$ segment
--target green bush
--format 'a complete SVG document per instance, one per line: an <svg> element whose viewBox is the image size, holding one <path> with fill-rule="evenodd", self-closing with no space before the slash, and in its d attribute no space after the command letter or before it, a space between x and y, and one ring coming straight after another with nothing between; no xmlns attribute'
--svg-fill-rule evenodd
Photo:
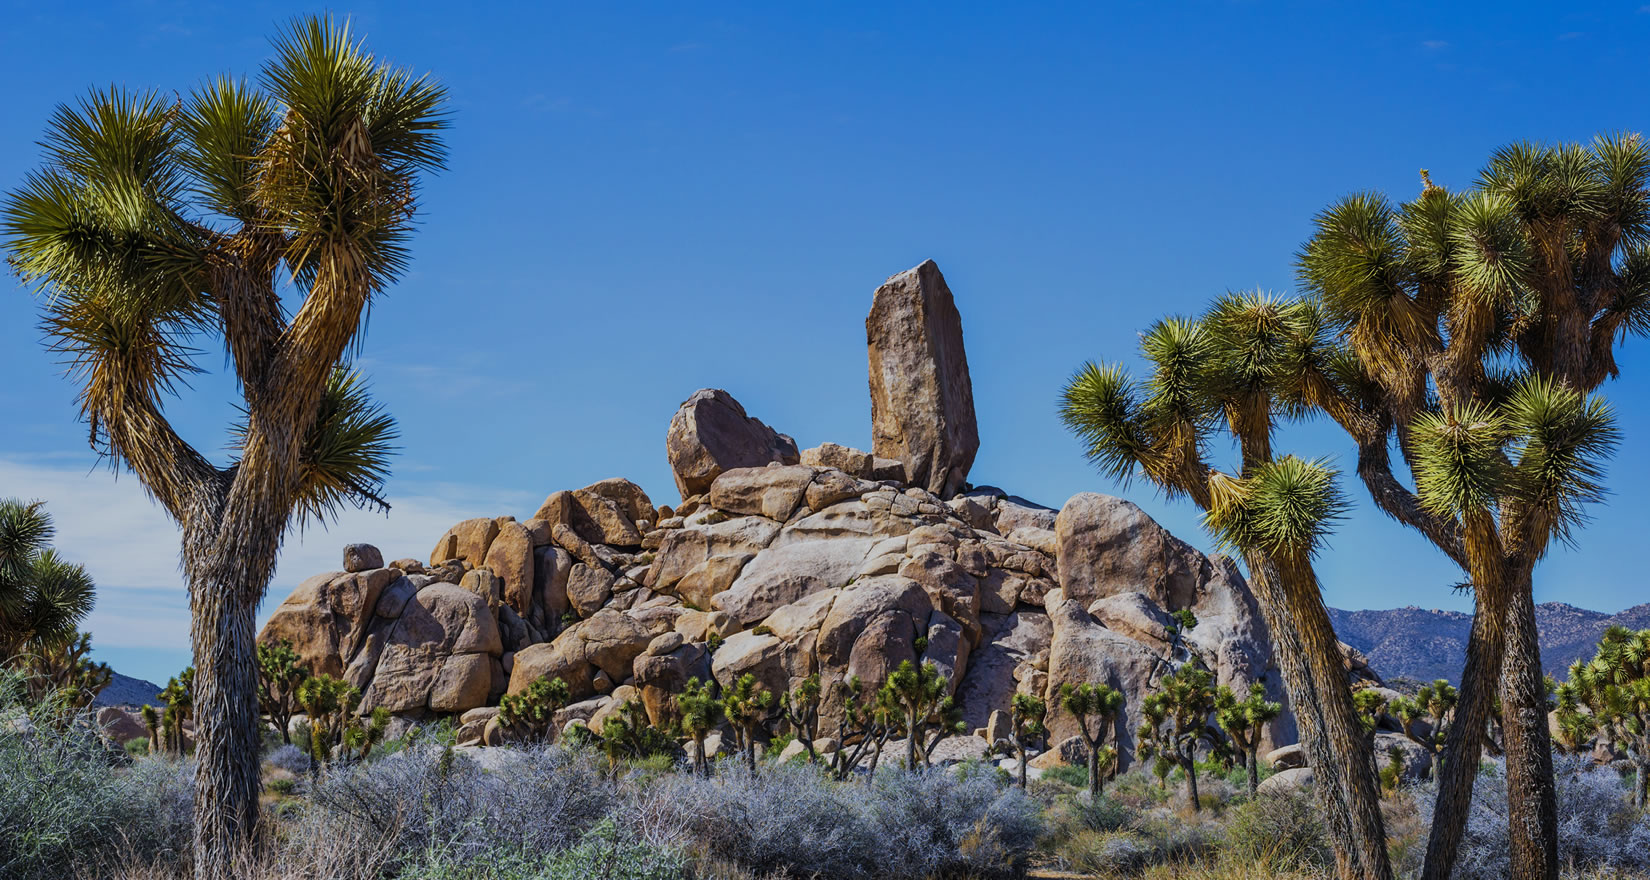
<svg viewBox="0 0 1650 880"><path fill-rule="evenodd" d="M1298 791L1262 792L1252 801L1239 805L1230 812L1226 835L1228 851L1243 859L1280 868L1313 867L1330 864L1331 858L1318 808L1308 793Z"/></svg>
<svg viewBox="0 0 1650 880"><path fill-rule="evenodd" d="M1087 788L1088 775L1086 766L1059 764L1044 770L1041 778L1054 781L1077 788Z"/></svg>

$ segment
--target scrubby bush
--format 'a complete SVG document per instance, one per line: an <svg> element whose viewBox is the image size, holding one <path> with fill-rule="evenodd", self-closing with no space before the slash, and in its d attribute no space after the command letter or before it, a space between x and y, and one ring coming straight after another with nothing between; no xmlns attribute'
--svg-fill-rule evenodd
<svg viewBox="0 0 1650 880"><path fill-rule="evenodd" d="M1043 827L1036 805L993 772L934 768L911 773L887 769L869 784L833 782L815 766L804 764L774 765L757 774L730 764L710 780L680 775L652 793L666 821L680 824L688 849L701 860L735 865L755 875L822 876L852 878L965 877L1011 876L1022 869Z"/></svg>
<svg viewBox="0 0 1650 880"><path fill-rule="evenodd" d="M660 809L683 828L690 848L696 856L733 863L762 875L788 870L798 875L864 877L875 864L877 839L863 823L854 820L857 812L854 797L864 795L861 787L827 783L815 766L804 764L777 765L754 774L738 762L723 762L714 778L681 775L667 782L654 792Z"/></svg>
<svg viewBox="0 0 1650 880"><path fill-rule="evenodd" d="M611 819L606 819L590 830L577 845L554 853L538 853L520 845L502 844L463 860L447 854L433 854L398 875L398 880L553 880L595 878L606 880L680 880L687 876L685 858L672 849L638 841Z"/></svg>
<svg viewBox="0 0 1650 880"><path fill-rule="evenodd" d="M1329 865L1331 858L1318 808L1308 792L1293 790L1258 793L1254 799L1233 809L1228 818L1225 843L1228 855L1281 868Z"/></svg>
<svg viewBox="0 0 1650 880"><path fill-rule="evenodd" d="M302 746L291 744L283 744L271 750L265 757L265 762L271 766L291 773L298 777L309 773L311 765L311 758Z"/></svg>
<svg viewBox="0 0 1650 880"><path fill-rule="evenodd" d="M300 820L318 833L367 842L382 851L388 867L411 865L434 856L451 863L476 858L505 844L518 845L533 853L554 853L577 843L584 831L596 825L618 806L619 794L590 755L549 746L511 753L507 772L486 772L460 753L444 748L417 748L371 763L358 765L326 775L312 789L311 804Z"/></svg>
<svg viewBox="0 0 1650 880"><path fill-rule="evenodd" d="M1554 755L1559 824L1559 854L1561 863L1575 870L1623 871L1630 874L1650 871L1650 819L1632 807L1629 790L1614 769L1592 767L1586 760L1566 755ZM1503 764L1496 760L1476 782L1467 826L1454 876L1463 880L1486 880L1508 876L1508 798ZM1437 793L1429 783L1416 789L1417 806L1426 814L1430 814Z"/></svg>
<svg viewBox="0 0 1650 880"><path fill-rule="evenodd" d="M914 773L880 773L864 806L872 828L880 831L886 852L882 865L897 866L892 873L898 877L982 877L1013 876L1023 872L1029 855L1044 829L1039 807L1016 788L1005 788L994 772L933 770Z"/></svg>
<svg viewBox="0 0 1650 880"><path fill-rule="evenodd" d="M1157 854L1152 844L1137 833L1122 830L1108 831L1084 830L1063 841L1059 851L1064 862L1073 870L1100 876L1132 875L1141 871L1153 862Z"/></svg>

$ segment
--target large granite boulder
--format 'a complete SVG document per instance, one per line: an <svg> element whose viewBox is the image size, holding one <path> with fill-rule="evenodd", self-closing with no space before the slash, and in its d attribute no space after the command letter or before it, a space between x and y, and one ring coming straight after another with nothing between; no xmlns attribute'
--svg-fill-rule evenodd
<svg viewBox="0 0 1650 880"><path fill-rule="evenodd" d="M905 480L946 499L962 490L978 449L979 441L960 315L938 266L931 260L890 278L876 291L867 324L874 457L901 461Z"/></svg>
<svg viewBox="0 0 1650 880"><path fill-rule="evenodd" d="M799 463L799 453L794 440L773 430L756 418L748 416L743 406L726 391L718 389L703 389L696 392L683 403L671 421L667 436L667 453L678 488L683 498L707 492L717 476L730 469L762 466L770 462Z"/></svg>
<svg viewBox="0 0 1650 880"><path fill-rule="evenodd" d="M1191 606L1195 600L1200 575L1207 559L1194 548L1170 534L1131 501L1095 493L1081 493L1070 498L1057 517L1059 581L1067 599L1085 604L1123 592L1141 592L1156 605L1172 611Z"/></svg>

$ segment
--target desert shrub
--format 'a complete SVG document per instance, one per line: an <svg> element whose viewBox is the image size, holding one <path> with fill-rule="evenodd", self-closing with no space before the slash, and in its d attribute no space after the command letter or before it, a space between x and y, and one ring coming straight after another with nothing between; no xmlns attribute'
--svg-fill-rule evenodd
<svg viewBox="0 0 1650 880"><path fill-rule="evenodd" d="M489 773L452 749L424 747L404 751L385 759L329 772L313 786L310 806L301 814L301 824L316 834L333 837L341 846L353 841L380 853L385 865L391 869L422 863L460 864L478 858L507 844L535 853L554 853L576 844L584 831L604 819L617 805L618 793L589 755L550 746L511 753L506 771Z"/></svg>
<svg viewBox="0 0 1650 880"><path fill-rule="evenodd" d="M292 773L297 777L308 773L311 766L311 759L305 750L296 745L288 744L281 744L268 752L265 756L264 761L271 766Z"/></svg>
<svg viewBox="0 0 1650 880"><path fill-rule="evenodd" d="M882 862L896 877L972 877L1016 876L1024 871L1026 862L1044 828L1039 807L1016 788L1003 786L995 774L965 767L953 772L937 768L914 773L891 771L879 775L872 787L873 795L863 806L872 828L882 830L885 853Z"/></svg>
<svg viewBox="0 0 1650 880"><path fill-rule="evenodd" d="M813 765L775 765L754 776L739 762L723 762L712 779L682 774L662 783L653 793L661 810L683 827L689 849L700 858L730 862L762 876L787 871L800 876L866 877L876 863L877 837L857 818L853 795L863 795L863 789L830 784Z"/></svg>
<svg viewBox="0 0 1650 880"><path fill-rule="evenodd" d="M1156 853L1151 843L1139 835L1129 831L1109 831L1083 830L1063 841L1057 849L1057 854L1066 865L1079 872L1101 876L1133 875L1145 869L1154 860Z"/></svg>
<svg viewBox="0 0 1650 880"><path fill-rule="evenodd" d="M1077 788L1086 788L1088 775L1086 766L1063 764L1058 764L1044 770L1040 778L1059 782Z"/></svg>
<svg viewBox="0 0 1650 880"><path fill-rule="evenodd" d="M1634 810L1617 773L1607 768L1594 768L1572 755L1554 755L1559 823L1559 854L1561 863L1576 870L1619 871L1638 874L1650 870L1650 819ZM1497 760L1477 781L1455 875L1462 880L1483 880L1508 876L1508 797L1502 763ZM1415 789L1416 807L1429 816L1436 796L1435 788L1429 782Z"/></svg>
<svg viewBox="0 0 1650 880"><path fill-rule="evenodd" d="M1217 817L1209 813L1192 816L1183 815L1160 808L1144 814L1133 823L1132 830L1150 845L1153 863L1186 863L1204 861L1216 856L1224 841L1224 834Z"/></svg>
<svg viewBox="0 0 1650 880"><path fill-rule="evenodd" d="M913 773L889 769L870 782L832 782L815 766L803 764L772 765L755 775L729 762L709 779L682 774L649 791L646 798L662 812L661 825L681 827L684 846L702 863L736 867L755 876L888 877L1006 877L1022 869L1043 827L1036 805L1017 790L1003 786L992 772L933 768Z"/></svg>
<svg viewBox="0 0 1650 880"><path fill-rule="evenodd" d="M398 875L401 880L569 880L588 878L608 880L677 880L686 876L685 859L674 850L638 841L621 830L613 820L607 818L587 832L575 846L550 854L537 853L519 845L501 844L466 858L457 858L449 854L433 854Z"/></svg>
<svg viewBox="0 0 1650 880"><path fill-rule="evenodd" d="M1083 832L1110 833L1128 829L1140 818L1140 811L1109 796L1104 795L1097 800L1090 801L1085 794L1080 796L1068 796L1060 798L1049 811L1048 816L1052 834L1057 838L1074 837Z"/></svg>
<svg viewBox="0 0 1650 880"><path fill-rule="evenodd" d="M1229 853L1245 860L1282 868L1319 866L1331 863L1332 856L1328 848L1319 810L1309 794L1302 790L1260 792L1254 800L1235 807L1228 817L1225 842Z"/></svg>
<svg viewBox="0 0 1650 880"><path fill-rule="evenodd" d="M50 694L31 702L16 673L0 669L0 876L22 880L65 877L82 864L103 860L115 853L160 860L188 848L190 803L187 766L158 758L134 758L102 741L88 712L69 709Z"/></svg>

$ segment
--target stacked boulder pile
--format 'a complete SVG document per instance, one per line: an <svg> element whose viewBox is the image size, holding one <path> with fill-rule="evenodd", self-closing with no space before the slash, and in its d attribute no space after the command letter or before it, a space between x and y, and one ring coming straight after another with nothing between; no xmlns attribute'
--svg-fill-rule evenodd
<svg viewBox="0 0 1650 880"><path fill-rule="evenodd" d="M673 696L690 677L728 683L747 673L775 692L817 673L827 689L850 676L877 682L903 661L932 662L945 674L969 726L989 738L1016 691L1052 699L1064 683L1107 682L1128 699L1113 740L1127 760L1144 698L1177 651L1191 651L1236 691L1264 681L1273 700L1283 699L1264 622L1243 576L1229 559L1197 552L1126 500L1084 492L1055 510L966 480L979 444L960 317L940 271L929 261L878 288L867 324L873 421L872 452L827 443L806 449L752 416L726 391L706 389L689 396L669 423L666 447L682 501L661 507L633 481L614 479L551 494L531 516L466 519L440 535L428 556L385 562L377 548L352 544L342 570L311 576L274 612L259 639L289 639L313 672L340 675L362 691L361 712L383 707L409 723L455 716L463 739L497 743L506 738L495 719L497 700L549 675L566 681L574 702L558 714L557 727L577 721L595 726L626 701L639 701L656 724L670 720ZM1267 748L1295 742L1294 718L1286 711L1266 732ZM1051 743L1075 734L1075 720L1060 712L1050 714ZM1176 638L1172 612L1191 609L1198 624ZM835 731L836 702L826 699L824 731Z"/></svg>

